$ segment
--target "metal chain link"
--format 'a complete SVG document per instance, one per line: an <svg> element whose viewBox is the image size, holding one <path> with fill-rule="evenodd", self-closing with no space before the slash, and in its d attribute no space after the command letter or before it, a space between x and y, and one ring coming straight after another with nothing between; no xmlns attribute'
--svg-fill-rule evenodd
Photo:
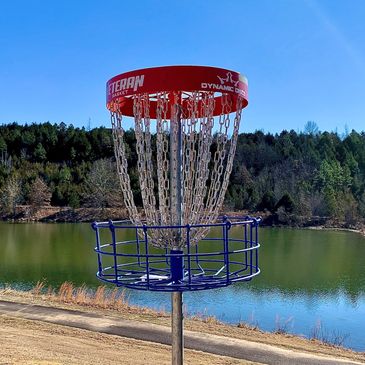
<svg viewBox="0 0 365 365"><path fill-rule="evenodd" d="M153 96L156 106L156 161L153 160L150 112L150 94L141 94L133 97L134 106L136 145L138 160L139 183L143 202L144 218L147 225L172 225L176 220L170 203L177 200L172 194L169 177L177 171L170 171L170 167L182 169L182 225L207 224L215 222L222 207L232 168L241 117L242 100L238 98L233 124L230 119L231 99L228 95L222 94L222 114L217 118L213 117L215 102L213 92L196 92L184 93L184 107L181 114L182 144L182 166L178 166L169 158L176 155L176 146L170 146L170 133L176 133L176 128L171 127L173 117L167 118L172 114L171 95L164 91ZM126 206L132 222L138 225L142 224L142 219L135 205L128 172L127 159L123 139L122 114L117 110L111 113L115 151L119 176ZM176 245L176 238L173 230L164 229L154 230L150 229L149 238L154 245L161 247L172 247ZM208 234L209 228L193 228L190 233L190 244L196 244ZM157 191L155 191L155 166L157 170ZM186 242L184 229L181 246ZM215 148L213 155L211 151Z"/></svg>

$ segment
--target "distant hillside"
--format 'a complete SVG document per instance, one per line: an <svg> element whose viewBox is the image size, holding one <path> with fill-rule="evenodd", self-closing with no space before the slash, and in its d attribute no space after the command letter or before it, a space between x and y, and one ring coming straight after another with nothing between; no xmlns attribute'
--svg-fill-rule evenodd
<svg viewBox="0 0 365 365"><path fill-rule="evenodd" d="M307 131L299 133L292 131L273 135L260 132L239 134L236 156L225 202L226 209L235 210L267 211L272 213L278 223L300 224L314 217L328 217L351 226L365 217L365 133L352 132L345 136L340 137L337 133L319 132L312 125ZM37 210L37 205L69 206L74 208L85 207L113 207L122 205L119 184L116 177L111 130L104 127L87 130L61 124L43 123L22 126L15 123L0 126L0 170L1 208L3 215L15 213L15 205L28 204ZM133 130L126 133L131 180L137 202L141 203L136 170L137 156L135 150L135 139Z"/></svg>

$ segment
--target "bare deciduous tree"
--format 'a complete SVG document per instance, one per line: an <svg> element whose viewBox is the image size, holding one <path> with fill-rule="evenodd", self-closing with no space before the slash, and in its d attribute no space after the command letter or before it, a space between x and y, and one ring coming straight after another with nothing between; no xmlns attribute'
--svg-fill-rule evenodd
<svg viewBox="0 0 365 365"><path fill-rule="evenodd" d="M21 182L18 176L14 175L7 180L5 185L1 191L1 200L2 210L7 213L12 213L10 214L15 215L15 210L16 204L18 204L21 199Z"/></svg>
<svg viewBox="0 0 365 365"><path fill-rule="evenodd" d="M115 164L109 159L101 159L94 162L86 178L84 187L83 196L85 205L97 208L116 207L122 205L122 194L116 170Z"/></svg>
<svg viewBox="0 0 365 365"><path fill-rule="evenodd" d="M50 205L51 197L52 195L50 190L46 183L39 177L37 177L33 183L30 188L30 191L28 197L28 201L30 205L31 209L31 212L34 214L37 210L43 206L48 206Z"/></svg>

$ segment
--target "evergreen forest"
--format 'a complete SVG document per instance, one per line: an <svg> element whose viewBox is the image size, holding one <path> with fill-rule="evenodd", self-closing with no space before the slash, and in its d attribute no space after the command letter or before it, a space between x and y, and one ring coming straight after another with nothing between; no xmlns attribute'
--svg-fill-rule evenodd
<svg viewBox="0 0 365 365"><path fill-rule="evenodd" d="M351 226L365 218L365 132L350 131L341 136L335 132L320 132L314 122L307 122L303 132L282 131L279 135L261 132L239 134L233 169L225 201L225 208L231 210L265 211L279 222L286 224L303 224L317 217L335 220ZM116 173L111 129L101 127L88 130L64 124L47 123L23 125L15 123L0 126L0 206L3 216L12 213L17 205L32 205L41 204L74 208L85 207L116 207L122 205L120 188ZM137 203L141 203L136 166L137 162L134 131L130 130L125 133L131 180Z"/></svg>

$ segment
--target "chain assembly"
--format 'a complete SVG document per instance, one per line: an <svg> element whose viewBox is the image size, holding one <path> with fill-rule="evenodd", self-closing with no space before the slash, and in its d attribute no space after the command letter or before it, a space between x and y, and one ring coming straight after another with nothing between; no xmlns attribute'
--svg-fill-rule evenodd
<svg viewBox="0 0 365 365"><path fill-rule="evenodd" d="M170 184L177 169L181 169L181 225L204 225L214 223L222 207L232 168L241 117L242 105L241 97L237 99L237 105L232 108L230 95L222 94L222 112L218 117L214 117L215 93L210 91L195 91L181 94L184 108L180 107L179 118L169 117L174 114L172 100L179 97L169 92L160 92L153 95L146 93L132 96L135 128L136 147L138 158L137 168L143 205L144 217L138 210L135 204L129 175L127 158L123 140L122 113L116 108L111 114L114 141L118 172L126 206L132 223L139 226L145 224L149 226L175 226L176 219L171 205L177 202ZM159 247L176 247L176 238L172 230L149 230L149 239L152 244ZM177 133L178 129L172 123L181 123L182 158L180 167L174 159L178 147L170 143L170 133ZM209 232L207 227L196 227L190 231L190 242L195 245ZM156 120L155 127L151 126L150 109L150 100L154 100ZM186 238L183 234L178 245L183 248ZM235 113L230 113L233 108Z"/></svg>

